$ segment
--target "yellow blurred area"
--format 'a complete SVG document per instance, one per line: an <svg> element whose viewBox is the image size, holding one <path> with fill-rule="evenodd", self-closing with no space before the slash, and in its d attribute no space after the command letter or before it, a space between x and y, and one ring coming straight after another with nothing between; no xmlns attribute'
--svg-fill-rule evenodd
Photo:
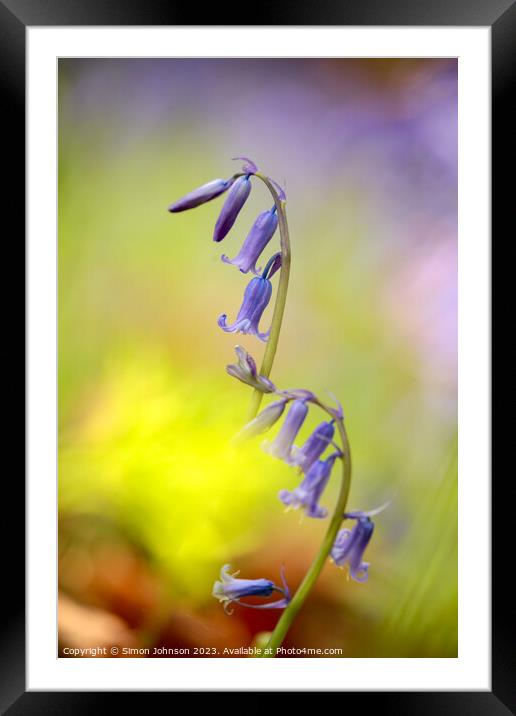
<svg viewBox="0 0 516 716"><path fill-rule="evenodd" d="M229 378L219 377L187 379L173 371L164 355L119 355L119 362L108 369L106 384L100 388L87 415L68 433L60 455L60 509L64 512L105 513L148 551L159 566L170 573L176 593L185 594L197 601L206 599L219 566L230 555L256 549L261 523L265 518L266 506L277 507L271 499L277 479L266 456L258 451L232 447L228 437L236 433L242 418L242 404L226 400Z"/></svg>

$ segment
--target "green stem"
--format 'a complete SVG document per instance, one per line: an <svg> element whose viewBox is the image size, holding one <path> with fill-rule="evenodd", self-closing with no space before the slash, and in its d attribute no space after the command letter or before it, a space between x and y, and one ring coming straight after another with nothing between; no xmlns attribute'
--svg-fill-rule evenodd
<svg viewBox="0 0 516 716"><path fill-rule="evenodd" d="M345 427L342 419L336 421L342 444L342 479L340 491L335 510L319 551L296 593L282 614L261 657L266 658L275 658L277 649L282 643L293 621L300 610L321 572L329 555L342 522L346 507L350 488L352 471L350 447Z"/></svg>
<svg viewBox="0 0 516 716"><path fill-rule="evenodd" d="M286 212L286 201L281 199L275 187L268 178L260 173L254 175L262 180L268 188L274 200L277 212L280 235L280 244L282 261L270 332L259 373L266 377L270 376L278 344L287 296L290 271L291 255L289 233ZM249 410L249 420L253 419L258 413L263 395L262 391L254 390Z"/></svg>

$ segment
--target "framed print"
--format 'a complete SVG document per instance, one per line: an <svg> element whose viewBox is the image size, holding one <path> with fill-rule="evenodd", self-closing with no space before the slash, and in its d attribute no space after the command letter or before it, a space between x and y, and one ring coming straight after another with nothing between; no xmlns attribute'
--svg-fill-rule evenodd
<svg viewBox="0 0 516 716"><path fill-rule="evenodd" d="M359 6L265 12L254 26L190 25L187 15L152 3L43 6L4 0L0 8L9 143L17 147L8 199L20 208L26 181L27 283L27 480L12 485L14 525L9 529L9 616L4 627L2 707L9 713L91 712L109 701L146 692L344 691L347 698L369 699L390 713L507 713L516 708L512 669L515 659L507 634L513 619L502 584L507 522L500 513L507 485L491 476L490 303L491 227L501 226L510 188L498 178L509 161L513 122L505 107L514 65L515 4L450 4L447 9Z"/></svg>

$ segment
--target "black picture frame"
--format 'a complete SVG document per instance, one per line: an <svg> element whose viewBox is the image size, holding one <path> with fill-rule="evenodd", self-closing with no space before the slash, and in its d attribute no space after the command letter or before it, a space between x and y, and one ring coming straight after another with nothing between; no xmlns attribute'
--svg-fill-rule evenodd
<svg viewBox="0 0 516 716"><path fill-rule="evenodd" d="M510 225L509 216L514 204L514 179L505 179L514 175L516 113L510 110L516 75L516 0L388 0L320 0L317 5L309 3L256 4L253 8L254 25L315 25L482 26L492 28L492 236L499 235L498 241L502 245L501 231ZM199 8L160 0L0 0L0 84L3 110L5 152L10 154L8 182L4 190L4 205L19 224L11 236L14 251L23 262L25 199L25 51L26 28L30 26L97 25L198 25ZM380 708L382 714L501 715L516 712L516 650L511 639L515 624L513 591L507 588L506 546L511 544L510 527L511 520L507 513L512 476L509 471L492 482L492 691L408 692L347 692L342 708ZM0 646L0 709L13 716L32 714L86 714L119 708L118 699L130 697L133 707L149 698L150 693L102 692L25 692L25 587L24 558L25 486L19 473L5 483L10 492L4 502L4 518L10 517L8 539L4 538L3 573L8 576L9 590L3 590L2 628ZM230 4L204 8L203 25L230 25L247 24ZM3 389L9 407L20 403L20 381L12 380ZM170 698L174 693L153 694L152 702L145 701L146 711L155 708L155 696ZM511 445L511 440L499 430L496 434L498 445ZM513 229L506 238L512 243ZM510 306L507 292L505 306Z"/></svg>

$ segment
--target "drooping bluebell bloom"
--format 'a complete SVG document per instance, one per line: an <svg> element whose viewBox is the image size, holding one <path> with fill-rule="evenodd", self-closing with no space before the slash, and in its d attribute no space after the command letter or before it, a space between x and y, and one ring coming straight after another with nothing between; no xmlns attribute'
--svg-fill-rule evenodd
<svg viewBox="0 0 516 716"><path fill-rule="evenodd" d="M274 582L262 578L253 580L249 579L238 579L234 576L239 573L237 572L232 575L229 572L231 566L227 564L222 567L220 574L220 581L216 581L211 594L220 601L224 606L225 613L231 613L229 608L232 603L238 603L246 607L262 609L281 608L285 608L290 600L290 592L286 583L283 569L281 574L283 587L278 587ZM241 601L242 598L249 596L267 597L271 596L273 592L278 592L284 595L282 599L262 605L247 604Z"/></svg>
<svg viewBox="0 0 516 716"><path fill-rule="evenodd" d="M342 566L347 562L349 566L349 575L358 582L367 581L369 564L362 561L363 554L371 539L374 529L374 525L371 518L384 510L391 503L389 501L370 511L354 511L343 514L343 519L355 519L356 523L352 530L346 529L340 530L337 536L333 547L330 556L338 566Z"/></svg>
<svg viewBox="0 0 516 716"><path fill-rule="evenodd" d="M323 518L327 516L328 510L320 506L318 502L329 479L336 458L340 456L340 452L335 452L325 460L318 460L312 464L300 485L291 492L287 490L282 490L279 494L280 500L286 505L295 509L302 507L306 515L313 518Z"/></svg>
<svg viewBox="0 0 516 716"><path fill-rule="evenodd" d="M251 355L241 346L237 345L235 348L238 360L238 364L229 364L226 368L227 373L248 385L264 393L271 393L275 391L276 387L269 379L262 375L258 374L256 363Z"/></svg>
<svg viewBox="0 0 516 716"><path fill-rule="evenodd" d="M227 314L222 314L218 320L218 324L225 332L239 332L245 334L256 335L261 341L267 341L269 336L270 330L265 333L261 333L259 329L259 323L263 313L269 302L272 292L272 283L266 278L262 276L253 278L245 289L243 302L236 319L232 325L227 326Z"/></svg>
<svg viewBox="0 0 516 716"><path fill-rule="evenodd" d="M168 207L168 211L172 213L178 213L201 205L217 197L226 191L233 183L235 179L231 178L227 180L216 179L201 186L195 189Z"/></svg>
<svg viewBox="0 0 516 716"><path fill-rule="evenodd" d="M256 579L238 579L234 576L239 573L237 572L232 575L229 572L231 566L228 563L221 568L220 577L220 581L216 581L213 588L213 596L219 599L221 602L234 601L246 596L257 596L268 597L273 593L275 586L273 582L264 578Z"/></svg>
<svg viewBox="0 0 516 716"><path fill-rule="evenodd" d="M250 175L248 174L237 179L234 183L223 205L222 209L215 226L213 238L214 242L219 242L225 237L232 227L239 213L248 197L251 190L251 186Z"/></svg>
<svg viewBox="0 0 516 716"><path fill-rule="evenodd" d="M301 468L305 474L311 467L321 456L332 441L335 430L333 421L329 422L324 421L313 432L302 446L294 454L292 464Z"/></svg>
<svg viewBox="0 0 516 716"><path fill-rule="evenodd" d="M252 420L239 431L235 438L237 442L259 435L268 430L282 415L288 399L284 398L272 403L263 410Z"/></svg>
<svg viewBox="0 0 516 716"><path fill-rule="evenodd" d="M356 523L352 530L348 529L342 529L338 533L330 554L336 565L341 567L348 563L350 577L356 581L363 582L368 579L368 571L369 563L363 562L362 560L364 552L371 539L374 529L374 524L370 518L372 513L356 512L345 514L345 518L356 519Z"/></svg>
<svg viewBox="0 0 516 716"><path fill-rule="evenodd" d="M297 400L293 401L280 431L273 442L264 447L265 451L276 458L283 460L290 464L291 460L291 453L294 441L306 417L308 410L305 400Z"/></svg>
<svg viewBox="0 0 516 716"><path fill-rule="evenodd" d="M278 218L275 206L269 211L264 211L256 219L237 256L233 259L229 259L226 255L222 255L222 261L237 266L243 274L251 271L256 274L259 274L261 269L257 269L256 262L271 239L278 225Z"/></svg>

